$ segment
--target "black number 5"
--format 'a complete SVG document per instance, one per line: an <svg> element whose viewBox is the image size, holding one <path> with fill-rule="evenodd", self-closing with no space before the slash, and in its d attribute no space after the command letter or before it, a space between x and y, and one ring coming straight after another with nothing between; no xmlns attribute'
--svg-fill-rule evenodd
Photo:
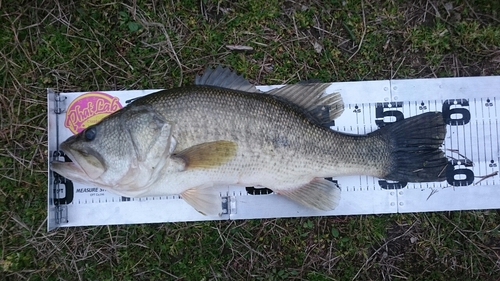
<svg viewBox="0 0 500 281"><path fill-rule="evenodd" d="M377 103L376 110L376 118L378 119L383 118L380 120L375 120L376 125L380 128L385 126L390 123L396 122L404 119L404 114L400 111L394 109L397 108L401 108L402 106L402 102L392 102L390 103L386 102L384 103ZM389 118L386 119L386 117L389 117Z"/></svg>

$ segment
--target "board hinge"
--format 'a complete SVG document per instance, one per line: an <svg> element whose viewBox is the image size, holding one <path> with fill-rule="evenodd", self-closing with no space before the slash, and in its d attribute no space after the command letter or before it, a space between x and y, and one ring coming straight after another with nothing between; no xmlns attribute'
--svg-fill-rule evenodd
<svg viewBox="0 0 500 281"><path fill-rule="evenodd" d="M67 205L73 200L73 183L55 172L50 171L52 177L51 186L52 193L51 200L54 207L55 208L54 217L56 225L64 224L68 222L68 210ZM56 150L52 152L52 161L67 161L65 154L59 149L59 118L60 114L64 113L67 105L65 104L67 97L61 95L48 87L47 92L49 96L53 96L54 105L53 110L55 114L56 122L54 123L56 134Z"/></svg>
<svg viewBox="0 0 500 281"><path fill-rule="evenodd" d="M54 112L56 114L61 114L65 112L66 107L65 103L67 98L66 96L61 96L60 93L56 93L51 89L49 89L47 90L49 94L53 94L54 96L54 103L55 101Z"/></svg>
<svg viewBox="0 0 500 281"><path fill-rule="evenodd" d="M221 196L222 210L222 215L228 215L235 214L237 213L236 206L236 201L234 197L228 196L223 196L222 198Z"/></svg>
<svg viewBox="0 0 500 281"><path fill-rule="evenodd" d="M73 183L69 180L62 176L56 173L51 171L53 176L52 187L53 196L52 197L53 205L55 208L55 221L57 225L63 224L68 222L68 211L67 206L73 199ZM58 150L52 153L52 161L64 161L66 158L65 154L62 151Z"/></svg>

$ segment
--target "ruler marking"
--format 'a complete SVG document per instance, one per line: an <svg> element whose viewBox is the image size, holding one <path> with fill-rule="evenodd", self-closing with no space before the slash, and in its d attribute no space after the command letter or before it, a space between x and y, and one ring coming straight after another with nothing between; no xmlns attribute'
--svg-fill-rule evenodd
<svg viewBox="0 0 500 281"><path fill-rule="evenodd" d="M496 132L496 141L495 141L497 144L497 157L500 156L500 150L499 135L498 120L497 107L496 98L495 96L494 101L495 114ZM496 160L500 160L500 158ZM498 163L497 166L499 166Z"/></svg>
<svg viewBox="0 0 500 281"><path fill-rule="evenodd" d="M499 149L500 149L498 141L499 131L498 125L498 121L499 120L495 119L495 142L497 145L496 155L495 156L492 152L492 159L496 165L496 169L495 167L491 167L494 168L492 169L498 171L500 165L499 161L500 159L499 155L500 151ZM493 178L493 182L495 185L495 179L496 177ZM493 147L493 143L492 141L492 145ZM493 138L493 133L492 136ZM496 112L496 109L495 110Z"/></svg>
<svg viewBox="0 0 500 281"><path fill-rule="evenodd" d="M467 138L467 134L465 133L466 129L465 125L459 125L461 126L457 126L457 135L458 145L460 153L464 154L465 156L469 155L468 151L467 150L467 142L468 144ZM471 145L472 143L472 137L471 139ZM459 148L463 147L463 150ZM469 109L470 107L470 102L469 104Z"/></svg>
<svg viewBox="0 0 500 281"><path fill-rule="evenodd" d="M359 115L358 113L353 114L355 115L356 125L358 125L357 128L357 134L359 134L359 122L360 122L359 118L358 114ZM350 112L352 113L353 112L352 108L350 108Z"/></svg>
<svg viewBox="0 0 500 281"><path fill-rule="evenodd" d="M455 137L454 139L455 131L455 126L449 125L448 126L448 130L450 133L450 149L459 149L458 145L455 145ZM453 154L453 152L450 153L452 158L455 158Z"/></svg>
<svg viewBox="0 0 500 281"><path fill-rule="evenodd" d="M408 113L409 117L415 116L421 113L425 112L425 108L424 110L419 110L420 105L424 103L423 101L419 102L417 101L413 102L413 106L412 107L412 102L409 101L408 104ZM410 184L409 182L405 188L405 189L409 189L411 188L415 189L417 188L417 184ZM413 108L415 112L413 114L412 112L412 108Z"/></svg>
<svg viewBox="0 0 500 281"><path fill-rule="evenodd" d="M474 127L473 129L474 115L473 117L471 113L471 119L468 124L462 125L463 129L463 133L461 135L463 138L463 150L459 148L459 152L472 161L475 157L474 152L474 148L473 133ZM469 101L469 109L474 109L473 108L473 106L472 106ZM468 150L469 147L470 153ZM475 164L473 161L473 165ZM474 167L471 168L474 169Z"/></svg>
<svg viewBox="0 0 500 281"><path fill-rule="evenodd" d="M484 163L486 163L487 159L487 147L486 130L484 121L485 115L484 106L485 108L485 102L481 96L479 104L480 109L481 117L480 123L482 123L482 146L485 149L481 150L480 151L480 147L478 144L478 149L479 159L478 163L479 167L479 176L486 175L487 173L487 169L488 168L484 169L484 173L481 173L481 170L483 170L483 165L481 161L480 162L481 156L481 154L484 153ZM477 142L480 143L481 141L479 138L479 132L478 130L477 138ZM480 183L483 185L488 183L488 179ZM476 106L478 105L476 101ZM476 100L476 98L473 99Z"/></svg>
<svg viewBox="0 0 500 281"><path fill-rule="evenodd" d="M471 151L470 155L466 154L465 154L468 158L472 160L473 164L472 170L476 173L477 169L480 168L478 164L479 164L478 158L477 160L474 151L474 150L473 130L474 130L473 124L476 124L476 140L477 138L477 119L475 120L470 120L472 121L468 124L470 128L469 132L470 142L470 147ZM476 141L477 147L478 150L479 148L479 143L480 142ZM479 157L479 156L480 155L476 156ZM481 170L477 171L480 172L480 171Z"/></svg>
<svg viewBox="0 0 500 281"><path fill-rule="evenodd" d="M487 110L488 120L485 125L486 126L487 124L489 131L489 147L490 151L489 155L485 155L485 169L487 174L489 174L489 165L491 164L491 160L493 160L494 147L493 146L493 136L492 138L493 133L491 120L492 116L491 107L491 99L487 98L486 102L482 105L487 107ZM490 181L494 183L494 178L496 177L492 177L488 178L488 182L491 182ZM483 123L485 123L485 121L483 118ZM486 137L485 135L485 139L486 141ZM485 130L486 132L486 127Z"/></svg>
<svg viewBox="0 0 500 281"><path fill-rule="evenodd" d="M495 149L493 139L494 130L495 128L494 127L491 119L489 119L488 122L490 132L489 136L490 134L490 159L487 159L486 167L488 171L489 170L495 171L494 166L488 166L491 164L491 165L495 164L490 162L492 161L496 161L494 159ZM491 180L494 185L495 183L495 178L497 177L492 177ZM488 167L489 167L492 169L488 169ZM495 163L497 166L499 165Z"/></svg>
<svg viewBox="0 0 500 281"><path fill-rule="evenodd" d="M452 154L448 152L448 149L446 138L445 136L445 140L443 142L442 146L445 153L445 157L446 155L449 160L450 156L448 155ZM434 102L434 109L438 106L436 105L438 101L436 99ZM443 186L443 182L441 182L440 181L439 186L444 188ZM429 105L433 103L430 100L429 99ZM443 104L443 102L441 99L441 104ZM448 135L449 131L448 129L447 132ZM447 129L450 127L448 126L447 126ZM445 183L448 181L444 181ZM453 147L448 148L450 149Z"/></svg>
<svg viewBox="0 0 500 281"><path fill-rule="evenodd" d="M481 121L483 124L483 139L484 155L484 159L483 163L484 167L485 175L488 174L488 162L490 161L488 155L488 149L490 149L491 144L490 142L490 146L488 146L487 131L487 125L484 119L484 117ZM489 181L489 177L486 181L485 179L485 184L488 185ZM491 133L490 131L490 135L491 137Z"/></svg>
<svg viewBox="0 0 500 281"><path fill-rule="evenodd" d="M470 123L466 125L462 125L455 126L457 130L456 132L457 144L458 149L460 153L464 155L468 158L472 158L472 155L470 157L467 151L466 126L468 126ZM473 145L471 131L469 131L470 135L471 153L472 154L472 143ZM463 149L461 146L462 143ZM462 131L462 133L459 132Z"/></svg>
<svg viewBox="0 0 500 281"><path fill-rule="evenodd" d="M482 155L480 156L484 157L482 162L479 162L481 172L477 176L482 176L488 174L488 144L488 139L486 138L487 126L485 120L487 113L485 109L486 101L481 97L478 105L481 109L481 120L477 123L479 123L479 128L483 132L476 134L477 141L481 143L481 147L484 149L479 151ZM487 179L483 181L482 180L481 185L488 185L490 179Z"/></svg>
<svg viewBox="0 0 500 281"><path fill-rule="evenodd" d="M368 117L367 114L367 108L371 108L369 106L369 104L363 103L361 107L362 108L362 112L364 128L364 134L367 134L366 127L367 123L368 125L370 121L369 116L370 113L368 109Z"/></svg>
<svg viewBox="0 0 500 281"><path fill-rule="evenodd" d="M355 114L356 118L356 126L357 124L356 128L356 132L359 136L360 132L360 125L359 127L360 123L359 123L360 121L358 117L358 114Z"/></svg>
<svg viewBox="0 0 500 281"><path fill-rule="evenodd" d="M490 161L494 159L494 155L493 138L493 134L491 118L491 112L488 108L488 116L489 114L488 122L489 128L490 146L490 159L487 161Z"/></svg>
<svg viewBox="0 0 500 281"><path fill-rule="evenodd" d="M450 149L458 149L458 145L456 148L455 145L456 147L455 143L455 139L454 137L455 133L455 129L454 126L450 125L448 125L448 127L450 134Z"/></svg>
<svg viewBox="0 0 500 281"><path fill-rule="evenodd" d="M496 137L497 149L496 154L497 154L495 158L494 158L496 162L497 168L496 170L498 171L500 168L500 152L499 135L499 130L498 119L495 119L496 131ZM496 112L496 109L495 110Z"/></svg>
<svg viewBox="0 0 500 281"><path fill-rule="evenodd" d="M371 107L369 102L367 105L368 106L368 110L366 109L364 109L364 112L368 111L368 120L369 118L368 122L370 131L372 130L372 123L373 125L372 116L372 105Z"/></svg>
<svg viewBox="0 0 500 281"><path fill-rule="evenodd" d="M495 120L496 136L495 143L497 144L497 148L496 155L493 156L496 162L497 167L495 170L499 171L500 167L500 152L499 133L498 117L497 108L497 101L495 96L493 99L494 112L495 116Z"/></svg>
<svg viewBox="0 0 500 281"><path fill-rule="evenodd" d="M366 134L366 123L367 115L366 117L367 111L364 109L368 106L364 103L361 103L359 107L360 113L356 114L359 115L360 115L359 122L359 126L362 132L362 134Z"/></svg>
<svg viewBox="0 0 500 281"><path fill-rule="evenodd" d="M366 110L367 104L365 103L361 103L359 107L360 109L361 107L361 117L359 121L357 118L358 126L358 135L359 133L359 127L362 125L363 134L367 135L366 128ZM362 189L364 185L368 191L369 187L366 180L365 182L363 179L363 176L361 175L358 177L359 181L359 187ZM360 113L356 113L356 116L360 115L358 114ZM359 123L360 122L362 122L363 123Z"/></svg>
<svg viewBox="0 0 500 281"><path fill-rule="evenodd" d="M480 155L479 151L480 147L480 142L478 137L479 133L478 124L478 120L474 120L476 133L475 134L476 139L475 137L478 153L477 154L477 159L474 154L473 152L470 159L473 160L473 170L477 171L477 175L479 175L481 174ZM471 148L473 144L473 135L471 131Z"/></svg>

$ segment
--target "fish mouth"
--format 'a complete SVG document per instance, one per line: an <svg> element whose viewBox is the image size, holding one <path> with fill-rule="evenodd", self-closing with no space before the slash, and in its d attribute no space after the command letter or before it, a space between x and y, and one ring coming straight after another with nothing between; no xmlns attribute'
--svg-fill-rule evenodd
<svg viewBox="0 0 500 281"><path fill-rule="evenodd" d="M64 143L62 143L60 148L64 153L71 161L69 162L65 162L57 161L53 163L57 163L66 164L76 170L80 170L83 172L84 172L83 168L81 166L78 162L71 149Z"/></svg>
<svg viewBox="0 0 500 281"><path fill-rule="evenodd" d="M105 171L102 159L99 154L96 154L94 150L88 152L76 150L71 148L69 143L63 142L60 146L61 149L72 162L65 162L55 161L51 163L54 171L63 176L69 179L77 178L79 179L84 178L86 182L90 179L94 180L100 177Z"/></svg>
<svg viewBox="0 0 500 281"><path fill-rule="evenodd" d="M51 170L64 177L70 180L81 183L90 183L89 178L88 176L80 166L74 162L73 162L52 161L54 162L51 162Z"/></svg>

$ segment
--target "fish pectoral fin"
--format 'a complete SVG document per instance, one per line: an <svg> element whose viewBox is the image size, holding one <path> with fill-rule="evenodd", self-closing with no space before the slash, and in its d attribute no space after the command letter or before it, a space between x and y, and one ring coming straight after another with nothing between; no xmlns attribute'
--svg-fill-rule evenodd
<svg viewBox="0 0 500 281"><path fill-rule="evenodd" d="M325 125L329 124L333 120L339 117L344 112L344 104L340 93L334 93L326 95L323 93L332 83L300 83L296 84L286 85L282 87L266 92L266 94L278 96L298 106L308 113L313 120L320 124Z"/></svg>
<svg viewBox="0 0 500 281"><path fill-rule="evenodd" d="M301 204L311 208L327 211L335 209L339 203L341 195L341 191L337 183L335 183L322 178L314 178L311 182L294 189L287 189L285 190L273 189L277 194L283 195Z"/></svg>
<svg viewBox="0 0 500 281"><path fill-rule="evenodd" d="M221 140L219 141L209 142L196 145L186 149L176 154L172 154L172 157L182 159L185 164L185 169L208 168L217 167L231 160L236 154L237 147L237 143L230 141Z"/></svg>
<svg viewBox="0 0 500 281"><path fill-rule="evenodd" d="M212 86L219 87L247 92L260 92L257 88L242 76L237 74L229 69L230 68L225 68L219 65L215 69L211 67L207 68L204 72L202 76L196 76L195 81L195 85L199 85Z"/></svg>
<svg viewBox="0 0 500 281"><path fill-rule="evenodd" d="M200 213L204 215L211 216L220 216L222 213L222 203L219 194L214 192L210 193L209 189L205 188L192 188L185 191L180 194L183 199Z"/></svg>

